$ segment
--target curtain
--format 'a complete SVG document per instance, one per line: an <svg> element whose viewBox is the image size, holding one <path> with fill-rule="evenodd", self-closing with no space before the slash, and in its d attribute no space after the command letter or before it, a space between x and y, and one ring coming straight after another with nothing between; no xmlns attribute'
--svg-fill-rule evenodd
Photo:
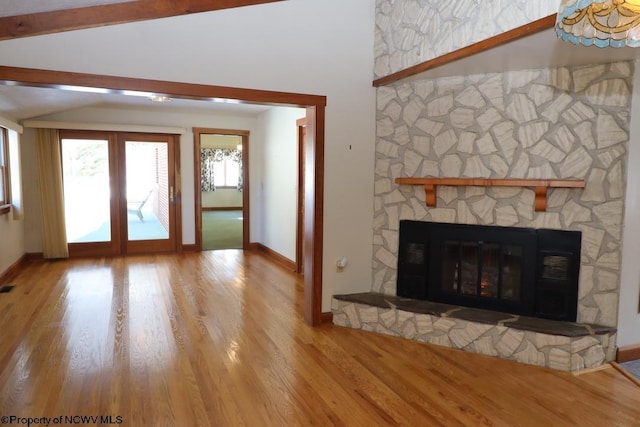
<svg viewBox="0 0 640 427"><path fill-rule="evenodd" d="M237 190L241 192L243 189L243 168L242 155L242 151L235 149L228 152L228 157L233 161L239 164L238 175L238 179Z"/></svg>
<svg viewBox="0 0 640 427"><path fill-rule="evenodd" d="M242 154L240 151L240 159L236 161L239 163L239 172L237 188L238 191L241 192L243 191L243 166L242 157L241 159Z"/></svg>
<svg viewBox="0 0 640 427"><path fill-rule="evenodd" d="M212 149L202 148L201 151L201 192L210 192L215 191L214 174L214 154Z"/></svg>
<svg viewBox="0 0 640 427"><path fill-rule="evenodd" d="M57 129L36 129L36 152L39 182L40 186L40 198L42 209L42 220L43 254L45 258L69 258L66 234L61 155L61 148Z"/></svg>
<svg viewBox="0 0 640 427"><path fill-rule="evenodd" d="M214 173L215 163L228 159L229 159L240 164L239 170L238 185L237 187L238 191L242 191L243 187L243 183L242 152L236 149L216 148L201 148L201 191L206 192L210 192L215 191Z"/></svg>

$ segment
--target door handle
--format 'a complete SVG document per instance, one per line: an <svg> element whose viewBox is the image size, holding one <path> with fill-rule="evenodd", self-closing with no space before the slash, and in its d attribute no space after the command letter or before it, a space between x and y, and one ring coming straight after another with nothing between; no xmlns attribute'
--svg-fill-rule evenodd
<svg viewBox="0 0 640 427"><path fill-rule="evenodd" d="M171 203L173 203L175 202L174 191L174 187L172 186L170 186L169 199Z"/></svg>

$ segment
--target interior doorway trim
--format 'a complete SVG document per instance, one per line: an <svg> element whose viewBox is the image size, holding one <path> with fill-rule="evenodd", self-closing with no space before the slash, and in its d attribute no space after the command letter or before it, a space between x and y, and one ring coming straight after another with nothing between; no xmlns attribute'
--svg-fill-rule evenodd
<svg viewBox="0 0 640 427"><path fill-rule="evenodd" d="M193 128L194 142L194 188L195 210L196 240L196 251L202 251L202 200L201 177L201 136L210 134L238 136L241 138L242 150L242 163L243 167L242 176L243 180L242 197L243 226L242 249L246 251L249 247L250 229L250 199L249 162L249 138L250 132L247 130L239 130L208 128Z"/></svg>
<svg viewBox="0 0 640 427"><path fill-rule="evenodd" d="M297 139L298 157L298 173L297 206L296 231L296 250L295 271L299 274L304 274L304 189L305 171L304 156L304 152L306 136L306 128L307 122L306 117L296 120L298 140Z"/></svg>
<svg viewBox="0 0 640 427"><path fill-rule="evenodd" d="M102 89L117 93L125 91L138 91L184 99L207 100L214 98L224 98L247 102L303 108L307 108L307 135L304 153L305 173L305 222L304 245L305 251L304 262L304 316L306 324L319 325L322 321L322 275L323 251L324 163L325 115L326 96L227 87L100 75L14 67L0 66L0 84L43 87L67 90L71 87Z"/></svg>

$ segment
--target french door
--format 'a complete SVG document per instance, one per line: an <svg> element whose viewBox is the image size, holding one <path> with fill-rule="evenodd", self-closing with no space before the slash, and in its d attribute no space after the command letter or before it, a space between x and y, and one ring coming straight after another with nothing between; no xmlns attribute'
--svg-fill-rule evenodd
<svg viewBox="0 0 640 427"><path fill-rule="evenodd" d="M71 256L96 255L109 255L162 252L175 252L177 248L177 192L175 182L179 154L176 136L162 134L125 133L60 130L62 154L67 239Z"/></svg>

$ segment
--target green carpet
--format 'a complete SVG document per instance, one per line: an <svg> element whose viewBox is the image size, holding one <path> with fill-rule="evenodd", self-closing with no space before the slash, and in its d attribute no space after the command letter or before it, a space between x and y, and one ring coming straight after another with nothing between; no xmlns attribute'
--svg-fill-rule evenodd
<svg viewBox="0 0 640 427"><path fill-rule="evenodd" d="M203 250L230 249L242 249L243 233L243 228L242 211L236 210L232 211L203 211L202 216L202 232Z"/></svg>

